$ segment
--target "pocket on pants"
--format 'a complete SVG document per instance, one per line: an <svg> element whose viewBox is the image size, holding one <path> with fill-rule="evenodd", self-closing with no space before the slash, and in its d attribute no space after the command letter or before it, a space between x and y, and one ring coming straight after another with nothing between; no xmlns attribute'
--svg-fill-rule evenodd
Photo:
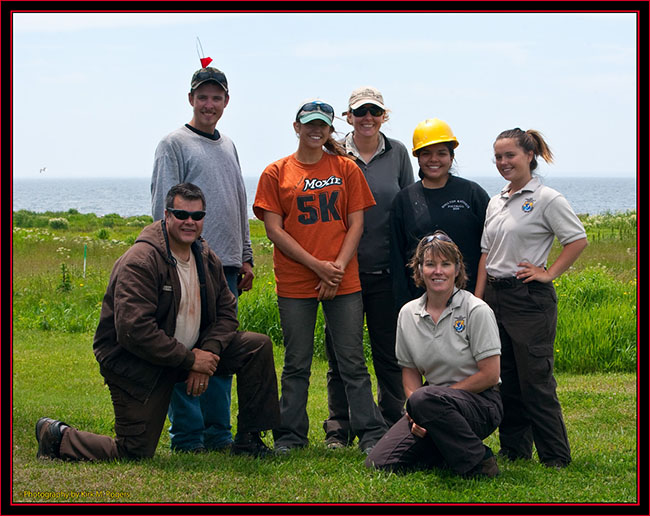
<svg viewBox="0 0 650 516"><path fill-rule="evenodd" d="M145 433L146 429L146 423L128 424L117 424L116 422L115 427L116 437L126 436L130 437L140 435Z"/></svg>
<svg viewBox="0 0 650 516"><path fill-rule="evenodd" d="M557 294L552 284L547 284L534 281L527 284L525 284L528 290L528 294L533 303L542 311L552 316L557 312Z"/></svg>
<svg viewBox="0 0 650 516"><path fill-rule="evenodd" d="M120 455L135 459L153 457L158 440L153 438L148 434L146 423L123 424L115 423L116 441Z"/></svg>
<svg viewBox="0 0 650 516"><path fill-rule="evenodd" d="M546 344L540 345L530 345L528 355L528 382L537 384L542 383L547 383L553 374L553 347L552 343L550 345Z"/></svg>

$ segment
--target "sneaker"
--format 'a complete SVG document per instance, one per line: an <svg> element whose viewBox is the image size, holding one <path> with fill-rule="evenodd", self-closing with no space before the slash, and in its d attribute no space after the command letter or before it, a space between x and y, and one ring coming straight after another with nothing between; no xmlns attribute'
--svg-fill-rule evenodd
<svg viewBox="0 0 650 516"><path fill-rule="evenodd" d="M259 432L251 432L247 433L237 433L231 448L231 454L244 454L259 457L264 457L273 453L262 440Z"/></svg>
<svg viewBox="0 0 650 516"><path fill-rule="evenodd" d="M482 461L464 475L469 478L474 477L481 477L494 478L500 474L496 459L491 450L492 449L486 447L485 455Z"/></svg>
<svg viewBox="0 0 650 516"><path fill-rule="evenodd" d="M334 450L341 449L346 447L345 443L344 443L340 441L334 441L326 443L326 446L328 450Z"/></svg>
<svg viewBox="0 0 650 516"><path fill-rule="evenodd" d="M50 418L42 417L37 421L35 429L38 445L37 458L41 459L44 458L60 458L60 446L64 430L70 426L58 420L54 420Z"/></svg>
<svg viewBox="0 0 650 516"><path fill-rule="evenodd" d="M273 452L274 454L279 455L285 455L289 454L292 450L293 449L287 446L279 445L281 446L278 446L274 447Z"/></svg>

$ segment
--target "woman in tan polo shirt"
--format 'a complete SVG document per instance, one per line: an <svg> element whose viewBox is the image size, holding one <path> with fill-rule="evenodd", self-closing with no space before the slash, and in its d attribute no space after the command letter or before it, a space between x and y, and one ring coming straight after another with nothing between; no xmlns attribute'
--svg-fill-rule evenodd
<svg viewBox="0 0 650 516"><path fill-rule="evenodd" d="M556 394L556 383L553 373L553 355L557 318L557 298L552 282L573 264L587 244L585 229L567 201L560 193L542 184L534 174L539 156L550 164L554 156L539 131L515 129L500 133L494 144L495 163L499 172L508 182L502 191L491 199L487 209L485 225L481 243L482 251L476 295L485 299L496 314L502 345L501 371L504 418L500 426L500 455L512 459L531 459L534 442L540 461L545 465L558 468L567 466L571 460L570 449L560 404ZM554 263L547 267L547 259L556 236L563 248Z"/></svg>

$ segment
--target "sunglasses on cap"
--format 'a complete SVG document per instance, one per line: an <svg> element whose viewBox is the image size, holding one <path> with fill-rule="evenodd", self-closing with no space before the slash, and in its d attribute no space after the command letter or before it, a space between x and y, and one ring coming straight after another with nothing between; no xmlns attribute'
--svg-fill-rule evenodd
<svg viewBox="0 0 650 516"><path fill-rule="evenodd" d="M454 243L452 239L445 234L443 233L436 233L434 234L433 234L423 238L424 243L429 243L433 241L434 240L438 240L450 243Z"/></svg>
<svg viewBox="0 0 650 516"><path fill-rule="evenodd" d="M201 83L208 81L216 81L228 94L228 89L227 80L225 76L221 71L214 68L207 67L196 71L192 78L191 85L192 90L196 89Z"/></svg>
<svg viewBox="0 0 650 516"><path fill-rule="evenodd" d="M185 210L169 208L167 208L167 211L173 214L174 217L179 220L185 220L191 217L193 221L198 221L203 219L206 213L205 211L194 211L190 212Z"/></svg>
<svg viewBox="0 0 650 516"><path fill-rule="evenodd" d="M323 102L317 101L313 101L315 102L310 102L302 106L300 110L299 109L299 114L303 112L307 112L320 111L327 115L334 117L334 109L330 105Z"/></svg>
<svg viewBox="0 0 650 516"><path fill-rule="evenodd" d="M385 113L385 110L375 105L371 105L367 106L365 105L358 108L351 110L352 114L357 117L364 117L369 111L371 115L376 117L381 116Z"/></svg>

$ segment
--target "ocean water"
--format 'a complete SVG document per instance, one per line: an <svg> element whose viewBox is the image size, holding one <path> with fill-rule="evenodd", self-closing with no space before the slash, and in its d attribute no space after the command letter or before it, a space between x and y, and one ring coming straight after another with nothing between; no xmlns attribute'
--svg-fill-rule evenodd
<svg viewBox="0 0 650 516"><path fill-rule="evenodd" d="M73 208L82 213L94 213L101 216L111 213L116 213L122 216L151 215L150 192L150 178L114 178L66 179L40 178L32 179L14 179L12 196L14 212L22 209L36 212L55 211L66 211ZM541 178L545 184L561 192L568 200L577 214L596 214L622 212L637 209L637 185L636 178L628 177L601 177L595 178L573 177ZM471 177L466 178L476 181L492 196L498 193L505 183L501 177ZM252 209L258 178L245 178L247 192L249 217L254 218Z"/></svg>

